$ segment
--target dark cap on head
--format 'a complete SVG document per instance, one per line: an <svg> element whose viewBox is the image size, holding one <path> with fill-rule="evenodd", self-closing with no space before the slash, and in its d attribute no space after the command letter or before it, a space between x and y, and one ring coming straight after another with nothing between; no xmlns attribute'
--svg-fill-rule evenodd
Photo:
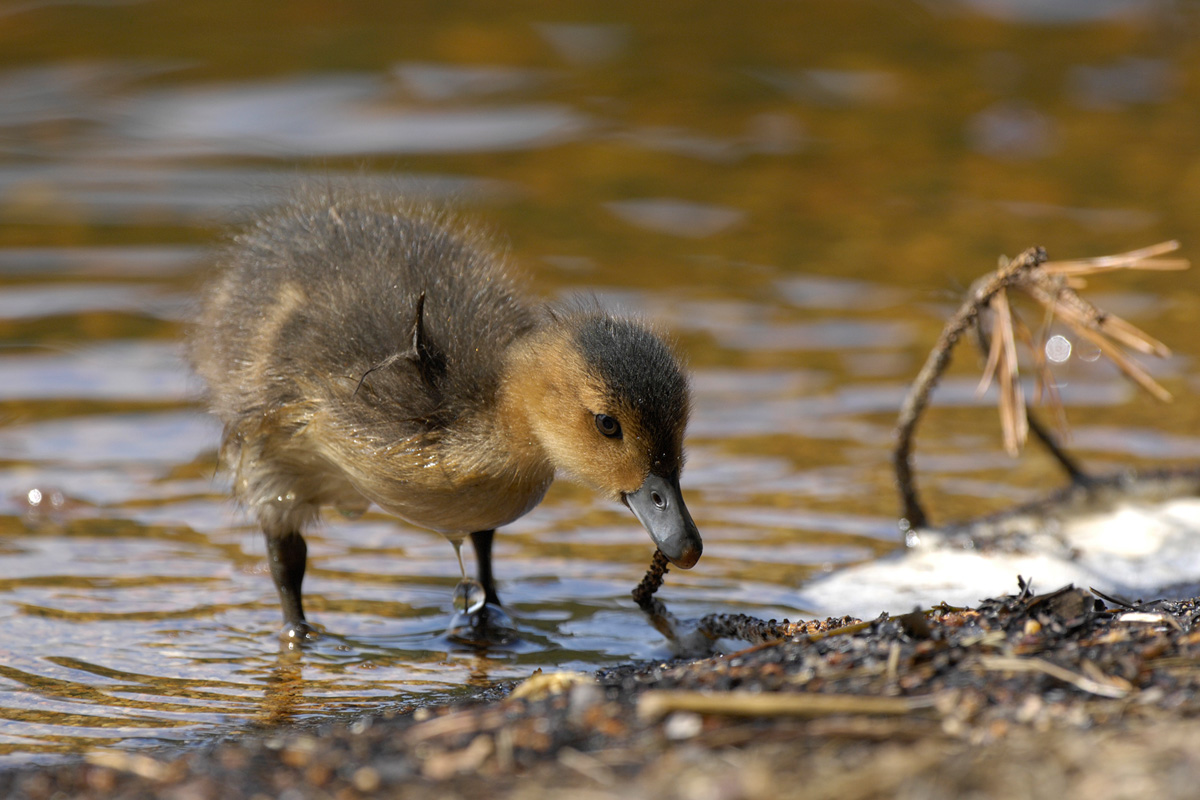
<svg viewBox="0 0 1200 800"><path fill-rule="evenodd" d="M596 372L612 395L613 402L633 409L638 417L638 429L651 440L646 444L652 457L651 472L663 476L677 476L682 468L682 436L689 413L689 394L687 377L679 360L663 340L648 328L628 320L598 314L586 317L578 327L577 341L588 367Z"/></svg>

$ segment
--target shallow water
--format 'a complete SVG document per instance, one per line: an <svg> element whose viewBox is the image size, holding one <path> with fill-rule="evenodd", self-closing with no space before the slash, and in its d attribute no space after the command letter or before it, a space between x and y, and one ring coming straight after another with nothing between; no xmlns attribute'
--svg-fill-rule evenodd
<svg viewBox="0 0 1200 800"><path fill-rule="evenodd" d="M309 608L331 634L301 655L279 652L278 609L258 533L226 498L224 477L213 475L219 426L202 412L177 343L209 250L231 226L305 182L343 176L453 201L500 237L546 297L584 290L672 329L694 372L695 406L684 487L707 548L695 570L671 573L661 595L681 617L724 610L795 619L803 586L828 570L873 559L901 546L888 454L897 404L963 289L1005 254L1043 243L1055 257L1101 255L1178 237L1193 262L1200 237L1200 16L1190 4L1117 2L1039 3L949 0L922 3L620 4L568 12L551 3L414 8L402 19L390 3L311 4L23 3L0 12L0 612L0 763L20 763L100 745L135 747L202 739L258 723L313 719L429 702L543 667L581 668L669 653L628 597L650 559L651 543L626 511L565 482L496 541L501 592L524 634L523 644L483 655L457 649L444 638L458 566L447 542L373 512L354 522L332 514L310 538ZM1137 393L1084 344L1057 370L1078 454L1099 470L1200 459L1196 403L1200 273L1116 275L1095 280L1092 298L1172 345L1175 355L1148 368L1178 399L1166 407ZM961 518L1004 507L1062 482L1053 465L1033 448L1017 462L1002 454L992 397L976 398L977 358L960 354L921 431L917 468L936 519Z"/></svg>

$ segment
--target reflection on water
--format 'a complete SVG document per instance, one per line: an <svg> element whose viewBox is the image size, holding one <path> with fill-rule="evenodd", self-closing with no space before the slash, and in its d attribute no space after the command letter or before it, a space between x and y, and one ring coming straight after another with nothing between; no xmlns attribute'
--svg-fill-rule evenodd
<svg viewBox="0 0 1200 800"><path fill-rule="evenodd" d="M745 213L737 209L705 205L667 198L620 201L607 204L608 209L625 222L649 230L690 238L700 238L720 233L736 225L744 219Z"/></svg>
<svg viewBox="0 0 1200 800"><path fill-rule="evenodd" d="M1063 0L1053 3L1044 3L1037 0L963 0L964 4L974 10L1000 19L1037 24L1062 24L1127 18L1136 19L1145 16L1149 6L1139 0Z"/></svg>
<svg viewBox="0 0 1200 800"><path fill-rule="evenodd" d="M315 79L283 84L228 86L156 93L137 99L113 134L119 138L107 156L124 157L147 155L181 157L235 152L260 156L301 155L343 155L359 153L433 153L507 150L549 146L580 133L586 126L585 118L565 107L535 106L441 110L387 109L378 102L387 88L371 76L355 78Z"/></svg>
<svg viewBox="0 0 1200 800"><path fill-rule="evenodd" d="M274 204L312 180L360 179L365 187L457 201L464 197L481 199L504 194L505 186L497 181L436 175L359 177L356 173L340 173L329 170L306 174L249 169L188 168L136 165L112 166L105 162L97 165L0 166L0 218L11 223L122 225L206 224L243 221L251 211ZM186 256L186 252L177 252L167 257L166 268Z"/></svg>
<svg viewBox="0 0 1200 800"><path fill-rule="evenodd" d="M0 622L0 764L103 746L144 747L271 723L408 707L549 667L578 668L669 653L628 596L649 561L650 541L626 511L577 486L556 485L543 505L497 537L497 573L523 642L485 654L462 651L444 637L459 567L447 542L374 512L354 521L331 514L311 537L307 601L327 635L302 654L279 651L279 611L258 532L228 500L224 476L214 475L218 425L201 411L177 344L204 264L224 227L313 180L344 179L455 203L497 235L548 298L582 291L656 321L676 335L694 371L695 404L684 487L707 546L696 569L671 572L662 596L681 617L722 610L793 619L824 602L805 587L899 547L889 451L895 408L958 295L999 256L1041 242L1059 257L1112 253L1170 237L1200 243L1197 44L1172 32L1194 29L1193 10L1130 2L850 3L751 7L650 5L564 20L557 5L472 14L367 3L335 15L327 5L240 3L196 19L183 4L30 3L0 12ZM1194 273L1095 279L1098 300L1175 347L1176 356L1149 368L1181 401L1152 406L1077 342L1056 372L1081 457L1102 469L1197 459L1196 347L1200 276ZM976 396L976 364L965 350L939 391L917 447L923 488L938 519L971 516L1034 496L1061 479L1036 451L1015 464L1001 453L992 398Z"/></svg>

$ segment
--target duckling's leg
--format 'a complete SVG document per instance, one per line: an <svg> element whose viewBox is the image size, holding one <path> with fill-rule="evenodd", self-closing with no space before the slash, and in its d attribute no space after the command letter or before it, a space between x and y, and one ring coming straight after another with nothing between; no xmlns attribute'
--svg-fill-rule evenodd
<svg viewBox="0 0 1200 800"><path fill-rule="evenodd" d="M487 647L504 645L516 640L518 633L512 621L501 607L493 578L491 553L494 530L472 532L471 538L477 556L478 582L464 578L456 590L456 605L458 611L451 623L448 633L452 639L478 647ZM475 589L474 603L470 603L467 586ZM483 590L481 599L478 593L479 588Z"/></svg>
<svg viewBox="0 0 1200 800"><path fill-rule="evenodd" d="M495 530L476 531L470 535L476 553L478 570L478 581L484 587L486 603L499 606L500 602L496 591L492 569L492 561L491 552Z"/></svg>
<svg viewBox="0 0 1200 800"><path fill-rule="evenodd" d="M264 528L271 573L280 598L285 624L284 637L290 640L308 639L314 630L306 621L302 603L301 587L306 568L307 546L302 534L295 530L286 530L281 533Z"/></svg>

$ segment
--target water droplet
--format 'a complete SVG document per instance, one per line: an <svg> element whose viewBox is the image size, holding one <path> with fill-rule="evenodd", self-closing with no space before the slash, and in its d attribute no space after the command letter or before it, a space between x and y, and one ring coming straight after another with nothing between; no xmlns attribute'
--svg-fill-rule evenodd
<svg viewBox="0 0 1200 800"><path fill-rule="evenodd" d="M457 612L464 614L472 614L480 610L486 602L486 594L482 586L478 581L464 578L455 586L453 603Z"/></svg>

